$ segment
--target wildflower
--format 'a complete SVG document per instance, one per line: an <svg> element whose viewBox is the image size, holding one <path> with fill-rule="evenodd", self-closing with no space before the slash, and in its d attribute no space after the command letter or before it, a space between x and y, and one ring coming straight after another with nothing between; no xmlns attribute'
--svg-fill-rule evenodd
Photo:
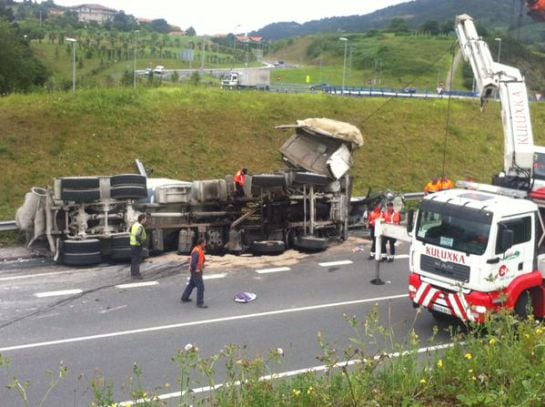
<svg viewBox="0 0 545 407"><path fill-rule="evenodd" d="M535 332L536 332L537 335L542 335L544 331L542 328L537 328Z"/></svg>
<svg viewBox="0 0 545 407"><path fill-rule="evenodd" d="M301 393L302 392L298 389L293 389L293 391L292 392L295 397L299 397Z"/></svg>
<svg viewBox="0 0 545 407"><path fill-rule="evenodd" d="M284 353L283 349L279 347L276 351L279 356L283 356L284 354Z"/></svg>
<svg viewBox="0 0 545 407"><path fill-rule="evenodd" d="M313 391L313 387L311 385L307 390L307 395L311 395Z"/></svg>
<svg viewBox="0 0 545 407"><path fill-rule="evenodd" d="M193 345L189 343L185 345L184 349L185 351L189 351L193 349Z"/></svg>
<svg viewBox="0 0 545 407"><path fill-rule="evenodd" d="M444 364L442 360L439 360L437 363L437 367L439 368L443 368Z"/></svg>
<svg viewBox="0 0 545 407"><path fill-rule="evenodd" d="M489 345L494 346L497 344L497 340L495 338L491 338L489 341Z"/></svg>
<svg viewBox="0 0 545 407"><path fill-rule="evenodd" d="M468 360L471 360L473 357L471 353L467 353L463 356Z"/></svg>
<svg viewBox="0 0 545 407"><path fill-rule="evenodd" d="M475 381L477 380L476 376L472 376L472 380Z"/></svg>
<svg viewBox="0 0 545 407"><path fill-rule="evenodd" d="M525 335L524 335L526 339L530 339L530 335L526 333Z"/></svg>
<svg viewBox="0 0 545 407"><path fill-rule="evenodd" d="M428 382L424 379L421 379L420 382L420 384L425 384Z"/></svg>

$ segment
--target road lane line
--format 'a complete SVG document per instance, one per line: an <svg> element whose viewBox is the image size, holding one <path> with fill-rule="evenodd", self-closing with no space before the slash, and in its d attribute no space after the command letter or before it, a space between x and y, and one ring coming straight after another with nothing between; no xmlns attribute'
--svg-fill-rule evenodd
<svg viewBox="0 0 545 407"><path fill-rule="evenodd" d="M409 257L409 255L407 254L403 254L399 255L395 255L394 258L397 259L408 259Z"/></svg>
<svg viewBox="0 0 545 407"><path fill-rule="evenodd" d="M77 337L25 344L2 347L0 349L0 353L10 351L35 348L73 343L101 339L131 335L167 330L225 322L257 318L309 311L345 306L407 298L409 294L400 294L389 296L324 304L295 308L282 309L278 310L219 318L173 324L108 333Z"/></svg>
<svg viewBox="0 0 545 407"><path fill-rule="evenodd" d="M24 275L20 276L2 277L0 278L0 282L3 281L9 281L23 279L38 277L57 275L70 274L74 274L74 271L64 271L60 272L55 272L43 273Z"/></svg>
<svg viewBox="0 0 545 407"><path fill-rule="evenodd" d="M317 263L322 267L327 267L345 265L352 264L354 263L350 260L340 260L342 261L337 261L321 263Z"/></svg>
<svg viewBox="0 0 545 407"><path fill-rule="evenodd" d="M225 278L227 275L227 273L216 273L218 274L214 274L206 275L206 273L203 277L203 280L211 280Z"/></svg>
<svg viewBox="0 0 545 407"><path fill-rule="evenodd" d="M80 289L69 289L71 290L66 290L54 291L46 292L36 293L33 295L39 298L49 297L58 296L62 296L69 295L80 294L84 291Z"/></svg>
<svg viewBox="0 0 545 407"><path fill-rule="evenodd" d="M350 360L338 362L332 366L330 365L322 365L288 371L261 376L257 381L268 381L296 376L309 373L318 373L330 370L332 368L343 368L366 362L359 359ZM232 383L227 383L217 384L213 386L206 386L198 388L194 388L190 390L192 394L208 393L212 391L216 390L225 386L240 386L240 381L236 381ZM416 353L423 354L442 350L450 348L457 344L463 344L463 342L456 343L452 342L444 344L420 348L416 350ZM155 396L159 400L166 400L174 398L178 398L186 394L186 391L182 392L178 391ZM382 354L376 355L371 358L376 361L387 356L389 359L398 358L404 354L409 354L409 351L390 353L386 355ZM129 407L137 404L141 404L151 401L148 399L139 399L137 400L124 401L117 404L121 407Z"/></svg>
<svg viewBox="0 0 545 407"><path fill-rule="evenodd" d="M151 286L159 285L159 282L155 281L149 281L147 282L131 283L116 285L115 288L123 289L128 288L137 288Z"/></svg>
<svg viewBox="0 0 545 407"><path fill-rule="evenodd" d="M263 274L269 273L282 272L289 271L292 269L289 267L279 267L275 268L261 269L255 270L256 273Z"/></svg>

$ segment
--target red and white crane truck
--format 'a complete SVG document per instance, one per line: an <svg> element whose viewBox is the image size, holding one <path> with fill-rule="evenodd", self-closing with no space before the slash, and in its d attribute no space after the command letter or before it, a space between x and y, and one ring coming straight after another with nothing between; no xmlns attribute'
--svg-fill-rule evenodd
<svg viewBox="0 0 545 407"><path fill-rule="evenodd" d="M545 317L545 260L543 211L545 207L545 148L534 146L527 92L524 79L519 70L493 61L487 43L478 36L472 17L460 14L456 19L456 31L463 56L471 65L483 103L499 96L505 140L504 169L494 180L492 185L464 182L458 183L458 188L439 192L424 197L417 213L411 215L407 226L411 241L409 260L410 273L409 284L409 296L415 307L425 307L436 317L452 316L466 322L483 322L491 314L503 308L510 309L523 318L532 312L536 317Z"/></svg>

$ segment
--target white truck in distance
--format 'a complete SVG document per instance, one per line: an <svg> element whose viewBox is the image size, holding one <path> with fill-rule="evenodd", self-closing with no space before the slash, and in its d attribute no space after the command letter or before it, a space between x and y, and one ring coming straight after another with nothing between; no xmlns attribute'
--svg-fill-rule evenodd
<svg viewBox="0 0 545 407"><path fill-rule="evenodd" d="M223 76L221 80L221 86L225 89L246 89L269 90L271 82L271 71L268 69L240 69L242 70L231 71Z"/></svg>
<svg viewBox="0 0 545 407"><path fill-rule="evenodd" d="M505 158L505 173L495 179L495 185L471 183L457 183L464 188L438 192L424 197L414 223L409 215L408 228L411 232L409 295L415 307L426 307L436 317L452 316L464 321L484 322L490 313L506 308L525 318L530 311L537 317L545 317L545 259L543 212L545 205L543 190L543 148L534 146L526 89L523 78L518 69L493 62L487 45L477 34L472 18L466 15L456 17L456 31L464 56L471 64L483 102L499 93L504 130Z"/></svg>

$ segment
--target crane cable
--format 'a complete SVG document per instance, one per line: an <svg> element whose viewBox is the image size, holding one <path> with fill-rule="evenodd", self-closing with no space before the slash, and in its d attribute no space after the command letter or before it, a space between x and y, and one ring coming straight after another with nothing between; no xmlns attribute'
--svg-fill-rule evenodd
<svg viewBox="0 0 545 407"><path fill-rule="evenodd" d="M447 103L447 113L445 129L444 137L443 150L443 157L441 171L441 177L443 178L445 177L446 157L448 136L450 121L451 106L452 94L453 93L449 92ZM452 56L451 64L448 87L450 91L452 89L454 73L455 57L455 53L456 47L454 44L451 48L451 58Z"/></svg>

